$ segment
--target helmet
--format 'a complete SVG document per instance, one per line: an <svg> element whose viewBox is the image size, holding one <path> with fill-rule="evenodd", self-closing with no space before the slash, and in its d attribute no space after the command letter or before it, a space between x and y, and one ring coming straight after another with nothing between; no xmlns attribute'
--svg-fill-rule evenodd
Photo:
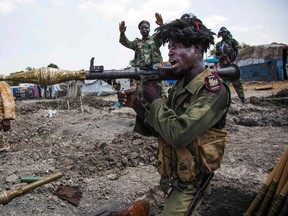
<svg viewBox="0 0 288 216"><path fill-rule="evenodd" d="M230 33L226 27L221 27L219 31L218 32L218 39L220 37L220 33L225 33L225 32L229 34Z"/></svg>

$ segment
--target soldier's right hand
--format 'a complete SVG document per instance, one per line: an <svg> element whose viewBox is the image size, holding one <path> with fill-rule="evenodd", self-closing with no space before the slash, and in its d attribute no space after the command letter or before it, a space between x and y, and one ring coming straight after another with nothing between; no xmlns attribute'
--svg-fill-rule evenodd
<svg viewBox="0 0 288 216"><path fill-rule="evenodd" d="M125 21L121 21L119 25L119 29L120 33L124 33L125 32L127 27L125 25Z"/></svg>
<svg viewBox="0 0 288 216"><path fill-rule="evenodd" d="M132 89L126 89L128 90L123 90L118 92L117 94L118 102L124 107L130 107L132 108L136 104L138 100L137 98L136 91Z"/></svg>

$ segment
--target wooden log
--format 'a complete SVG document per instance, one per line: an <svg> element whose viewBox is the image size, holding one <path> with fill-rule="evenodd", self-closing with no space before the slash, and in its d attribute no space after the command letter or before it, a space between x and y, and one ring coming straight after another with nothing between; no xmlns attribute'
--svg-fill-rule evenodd
<svg viewBox="0 0 288 216"><path fill-rule="evenodd" d="M279 166L280 166L281 159L281 157L275 166L272 171L268 176L266 180L259 191L256 196L247 210L243 215L246 216L250 216L254 215L254 214L260 206L267 192L274 177L277 171Z"/></svg>

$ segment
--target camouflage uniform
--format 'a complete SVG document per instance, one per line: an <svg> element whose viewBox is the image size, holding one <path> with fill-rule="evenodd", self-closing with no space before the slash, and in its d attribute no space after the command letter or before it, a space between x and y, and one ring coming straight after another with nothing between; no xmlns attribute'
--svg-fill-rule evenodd
<svg viewBox="0 0 288 216"><path fill-rule="evenodd" d="M161 45L161 41L156 38L155 35L150 36L149 35L147 39L143 41L142 39L137 38L133 41L129 41L125 35L125 33L121 33L119 42L124 46L135 51L134 58L132 62L132 66L135 67L150 67L155 65L156 66L162 65L162 60L163 62L162 56L160 50Z"/></svg>
<svg viewBox="0 0 288 216"><path fill-rule="evenodd" d="M162 56L160 50L162 43L155 35L155 34L151 36L148 36L146 40L141 39L137 38L132 41L129 41L126 36L125 33L120 33L120 38L119 42L124 46L135 51L134 58L132 61L132 67L140 67L150 69L156 69L163 66L163 61ZM142 102L146 105L148 105L144 99L143 97L142 90L142 86L143 82L141 81L137 81L137 85L136 90L138 96ZM162 96L165 97L166 95L165 86L165 82L163 81L158 81L158 84L161 86L162 90Z"/></svg>
<svg viewBox="0 0 288 216"><path fill-rule="evenodd" d="M227 67L235 61L237 57L238 52L237 51L239 45L238 41L233 38L232 35L228 35L228 38L217 43L216 46L216 55L218 59L220 68ZM245 100L244 91L241 78L239 80L231 82L231 83L236 91L236 92L238 96L241 100L243 103Z"/></svg>
<svg viewBox="0 0 288 216"><path fill-rule="evenodd" d="M184 86L184 78L176 82L169 93L167 101L161 98L154 100L151 104L150 111L146 111L144 123L137 116L134 131L147 136L153 135L158 137L158 170L161 177L160 186L165 193L171 185L173 190L169 196L165 201L164 209L161 215L170 216L177 216L184 215L187 211L189 205L194 198L198 186L204 176L219 168L221 163L224 152L227 133L225 129L226 117L230 103L230 91L228 85L215 75L211 74L209 67L195 78L186 86ZM202 200L200 199L192 215L198 215L197 210ZM207 186L206 193L210 193L210 187Z"/></svg>
<svg viewBox="0 0 288 216"><path fill-rule="evenodd" d="M0 151L6 151L10 149L10 146L8 142L7 138L4 134L2 122L4 121L2 120L15 120L15 104L13 95L12 91L10 87L6 82L2 81L0 83L0 122L1 120L0 129Z"/></svg>

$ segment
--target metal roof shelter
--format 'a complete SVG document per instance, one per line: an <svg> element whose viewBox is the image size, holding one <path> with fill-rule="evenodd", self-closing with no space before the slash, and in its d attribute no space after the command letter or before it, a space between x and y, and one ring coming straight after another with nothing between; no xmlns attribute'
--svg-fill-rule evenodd
<svg viewBox="0 0 288 216"><path fill-rule="evenodd" d="M272 43L272 44L252 46L246 47L239 50L239 54L237 58L235 63L240 67L241 71L241 78L245 81L276 81L283 80L287 79L288 75L288 70L287 53L288 45L276 43Z"/></svg>

